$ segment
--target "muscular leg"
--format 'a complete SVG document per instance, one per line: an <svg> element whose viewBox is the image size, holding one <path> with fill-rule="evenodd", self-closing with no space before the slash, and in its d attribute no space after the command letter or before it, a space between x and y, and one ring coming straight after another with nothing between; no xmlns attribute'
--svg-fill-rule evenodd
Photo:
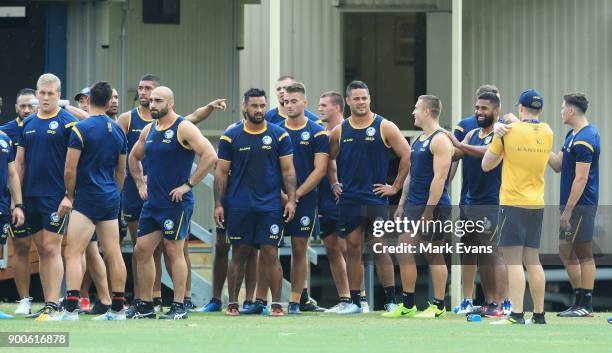
<svg viewBox="0 0 612 353"><path fill-rule="evenodd" d="M164 253L164 249L163 245L165 242L159 244L155 250L153 256L154 256L155 272L155 277L153 289L153 298L161 298L161 279L162 271L161 258ZM170 261L168 256L164 256L164 261L168 272L171 277L172 271L171 267L173 263Z"/></svg>
<svg viewBox="0 0 612 353"><path fill-rule="evenodd" d="M226 237L223 235L217 235L215 245L215 252L213 262L213 297L220 300L224 283L226 279L228 271L228 254L230 249L230 245L226 241Z"/></svg>
<svg viewBox="0 0 612 353"><path fill-rule="evenodd" d="M232 246L232 259L229 266L228 277L228 287L229 303L237 303L239 292L242 285L242 280L244 276L245 266L249 256L252 251L252 246L244 245Z"/></svg>
<svg viewBox="0 0 612 353"><path fill-rule="evenodd" d="M153 254L162 239L161 231L156 231L140 237L138 238L135 249L135 255L137 262L137 267L139 272L138 279L138 288L139 298L144 301L151 302L153 293L153 287L155 279L155 266L153 258Z"/></svg>
<svg viewBox="0 0 612 353"><path fill-rule="evenodd" d="M166 248L166 253L171 263L171 276L174 288L174 302L183 303L185 292L187 277L187 266L184 254L184 239L180 240L171 240L163 239L165 250Z"/></svg>
<svg viewBox="0 0 612 353"><path fill-rule="evenodd" d="M131 261L132 273L133 285L134 299L141 299L137 283L138 283L138 277L137 262L134 252L132 255L132 263ZM128 223L128 228L131 240L135 248L137 241L137 235L138 221Z"/></svg>
<svg viewBox="0 0 612 353"><path fill-rule="evenodd" d="M534 305L533 313L540 313L544 312L544 304L545 286L546 282L545 278L545 274L539 259L539 249L525 247L523 254L523 261L527 270L529 278L529 287Z"/></svg>
<svg viewBox="0 0 612 353"><path fill-rule="evenodd" d="M258 269L259 272L264 275L264 281L268 283L271 293L273 302L278 302L280 301L282 286L282 276L283 278L282 269L278 257L278 250L277 246L265 245L262 246L260 251L263 260ZM303 281L299 283L299 287L303 287Z"/></svg>
<svg viewBox="0 0 612 353"><path fill-rule="evenodd" d="M12 258L15 283L20 299L27 298L29 297L30 278L31 276L30 263L29 256L32 240L33 239L29 236L21 238L12 238L13 252L13 258Z"/></svg>
<svg viewBox="0 0 612 353"><path fill-rule="evenodd" d="M566 269L572 288L582 288L581 285L582 281L581 276L581 269L580 262L574 250L573 243L568 241L564 239L559 239L559 254L562 261Z"/></svg>
<svg viewBox="0 0 612 353"><path fill-rule="evenodd" d="M257 284L257 271L259 252L257 249L253 249L247 261L246 268L244 276L245 288L245 300L253 300Z"/></svg>
<svg viewBox="0 0 612 353"><path fill-rule="evenodd" d="M39 269L45 300L47 302L59 303L61 283L64 273L64 267L61 254L62 235L44 229L33 235L33 239L39 254Z"/></svg>
<svg viewBox="0 0 612 353"><path fill-rule="evenodd" d="M360 292L363 280L363 272L364 272L362 259L363 247L363 233L362 228L360 225L346 237L347 247L347 274L350 291L355 291ZM358 302L354 304L360 305Z"/></svg>
<svg viewBox="0 0 612 353"><path fill-rule="evenodd" d="M525 276L522 262L523 260L523 246L508 246L506 247L500 247L504 260L507 265L508 283L508 297L512 303L512 311L515 313L521 313L524 311L523 306L523 300L525 289Z"/></svg>
<svg viewBox="0 0 612 353"><path fill-rule="evenodd" d="M447 280L448 276L448 270L444 258L444 254L430 254L425 255L428 262L431 274L433 286L434 294L434 299L444 301L445 297ZM444 241L434 241L433 243L434 247L442 245Z"/></svg>
<svg viewBox="0 0 612 353"><path fill-rule="evenodd" d="M333 233L324 238L323 240L328 258L333 279L340 298L344 297L348 298L350 296L345 257L346 249L346 241L343 239L338 237L337 234Z"/></svg>
<svg viewBox="0 0 612 353"><path fill-rule="evenodd" d="M301 294L306 280L307 268L308 266L306 254L308 243L308 238L304 237L291 237L292 248L291 267L291 272L290 276L291 282L291 296L289 300L291 302L299 303Z"/></svg>
<svg viewBox="0 0 612 353"><path fill-rule="evenodd" d="M189 252L189 243L186 238L184 242L183 252L183 256L184 256L187 268L186 282L185 293L185 297L191 297L191 262Z"/></svg>
<svg viewBox="0 0 612 353"><path fill-rule="evenodd" d="M98 298L103 304L110 305L111 301L107 280L107 270L104 261L101 256L98 247L97 242L92 242L90 241L86 249L87 274L88 273L95 284L97 292Z"/></svg>

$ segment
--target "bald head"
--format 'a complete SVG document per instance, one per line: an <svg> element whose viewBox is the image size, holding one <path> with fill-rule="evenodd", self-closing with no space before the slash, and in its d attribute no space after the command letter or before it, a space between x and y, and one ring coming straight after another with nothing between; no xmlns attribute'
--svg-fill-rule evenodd
<svg viewBox="0 0 612 353"><path fill-rule="evenodd" d="M160 119L164 117L169 113L173 114L174 99L174 95L173 91L169 88L165 86L159 86L152 91L149 100L149 106L151 114L154 119Z"/></svg>

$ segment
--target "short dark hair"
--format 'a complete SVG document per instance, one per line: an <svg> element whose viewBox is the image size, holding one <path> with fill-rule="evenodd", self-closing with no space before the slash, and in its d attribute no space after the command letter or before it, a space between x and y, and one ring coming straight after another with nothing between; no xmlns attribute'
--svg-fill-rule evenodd
<svg viewBox="0 0 612 353"><path fill-rule="evenodd" d="M35 90L30 88L24 88L20 90L19 90L17 94L16 99L17 101L21 96L28 95L34 95L35 97Z"/></svg>
<svg viewBox="0 0 612 353"><path fill-rule="evenodd" d="M438 118L442 110L442 105L441 100L437 97L433 95L422 95L418 97L418 100L422 100L427 106L430 111L435 118Z"/></svg>
<svg viewBox="0 0 612 353"><path fill-rule="evenodd" d="M566 104L571 106L581 115L585 114L588 108L589 102L584 93L578 92L571 92L573 93L568 93L563 96L563 98Z"/></svg>
<svg viewBox="0 0 612 353"><path fill-rule="evenodd" d="M277 80L277 82L283 81L289 79L293 81L295 81L295 78L293 76L289 75L284 75L280 76Z"/></svg>
<svg viewBox="0 0 612 353"><path fill-rule="evenodd" d="M352 91L356 89L364 89L368 91L369 94L369 89L367 85L363 82L358 80L356 80L349 83L346 88L346 96L348 97L350 96Z"/></svg>
<svg viewBox="0 0 612 353"><path fill-rule="evenodd" d="M104 107L110 100L112 96L112 89L111 85L107 82L102 81L94 84L90 89L90 101L91 105L98 107Z"/></svg>
<svg viewBox="0 0 612 353"><path fill-rule="evenodd" d="M494 108L496 108L500 106L500 100L496 93L490 92L485 92L480 94L477 98L479 100L487 100L493 104Z"/></svg>
<svg viewBox="0 0 612 353"><path fill-rule="evenodd" d="M476 92L476 96L478 97L482 94L488 92L495 94L499 94L499 90L496 86L489 84L484 84L478 88Z"/></svg>
<svg viewBox="0 0 612 353"><path fill-rule="evenodd" d="M253 97L262 97L266 98L266 93L263 89L255 88L251 88L244 92L243 99L245 103L248 103L249 99Z"/></svg>
<svg viewBox="0 0 612 353"><path fill-rule="evenodd" d="M304 85L303 84L298 82L294 82L285 88L285 92L288 93L300 93L304 95L306 94L306 90Z"/></svg>
<svg viewBox="0 0 612 353"><path fill-rule="evenodd" d="M344 99L340 93L333 91L329 91L324 93L319 97L322 98L329 97L332 104L338 106L340 106L342 112L344 109Z"/></svg>
<svg viewBox="0 0 612 353"><path fill-rule="evenodd" d="M141 81L148 81L155 82L157 87L161 85L161 80L159 76L151 74L144 74L140 80Z"/></svg>

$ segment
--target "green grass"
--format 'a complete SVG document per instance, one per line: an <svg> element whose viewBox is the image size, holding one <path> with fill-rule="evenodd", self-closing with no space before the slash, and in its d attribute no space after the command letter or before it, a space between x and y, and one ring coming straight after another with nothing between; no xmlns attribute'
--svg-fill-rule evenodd
<svg viewBox="0 0 612 353"><path fill-rule="evenodd" d="M221 313L209 314L192 314L188 320L179 321L141 320L132 320L124 322L89 322L89 316L82 316L80 322L38 322L20 317L12 320L0 320L0 332L31 331L70 331L70 348L0 348L0 352L111 352L117 353L142 352L182 353L193 352L284 352L288 353L301 352L315 353L322 352L369 352L445 352L516 352L559 353L566 352L577 353L609 351L612 346L612 325L607 323L608 313L597 314L592 318L559 319L552 313L547 315L548 325L504 326L491 326L486 320L479 323L467 323L464 317L451 314L448 319L439 320L406 318L394 319L383 319L378 312L364 315L344 316L325 314L304 314L300 316L275 318L262 316L252 317L225 317ZM15 305L0 305L0 310L10 313Z"/></svg>

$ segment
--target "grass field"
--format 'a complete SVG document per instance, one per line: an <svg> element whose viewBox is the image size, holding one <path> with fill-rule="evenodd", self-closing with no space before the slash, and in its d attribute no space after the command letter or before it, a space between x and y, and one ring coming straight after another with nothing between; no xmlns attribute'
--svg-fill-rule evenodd
<svg viewBox="0 0 612 353"><path fill-rule="evenodd" d="M464 317L451 314L448 319L439 320L406 318L402 319L385 319L378 312L356 316L342 316L326 314L307 314L277 318L261 316L253 317L246 316L229 318L220 313L210 314L192 314L188 320L176 321L144 320L132 320L124 322L99 322L89 321L90 316L81 316L80 322L38 322L20 317L9 320L0 320L0 332L31 331L70 331L70 348L0 348L0 352L146 352L184 353L189 352L306 352L310 353L325 352L385 352L468 352L473 353L497 351L501 352L576 353L611 351L612 343L612 326L606 322L609 313L601 313L592 318L560 319L551 313L547 315L548 325L502 326L491 326L486 320L479 323L466 322ZM10 314L14 305L0 305L0 309Z"/></svg>

